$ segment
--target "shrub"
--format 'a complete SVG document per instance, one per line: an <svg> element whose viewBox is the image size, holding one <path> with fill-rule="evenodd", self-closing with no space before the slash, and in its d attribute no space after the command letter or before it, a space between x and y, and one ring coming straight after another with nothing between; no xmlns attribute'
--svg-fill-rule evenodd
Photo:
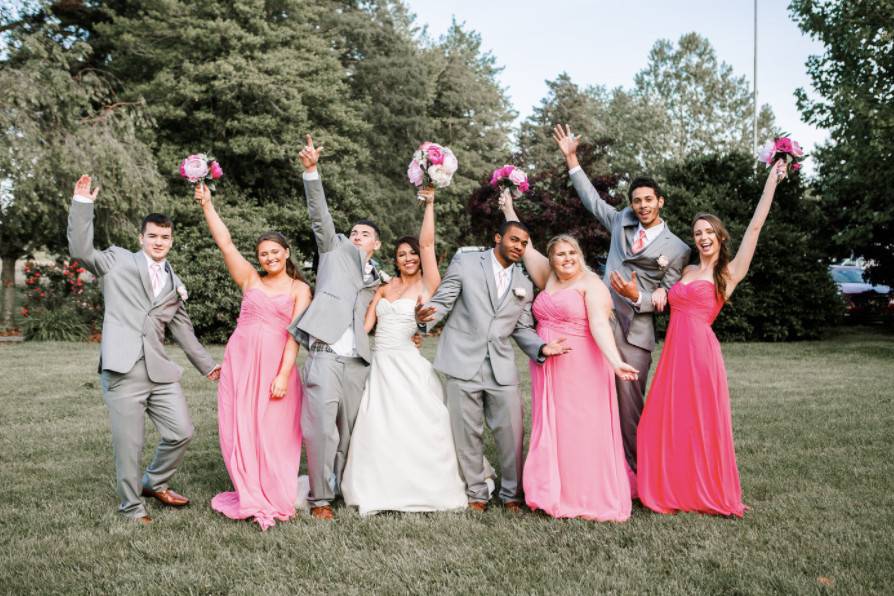
<svg viewBox="0 0 894 596"><path fill-rule="evenodd" d="M21 314L23 323L23 333L26 339L73 341L85 340L99 333L103 314L100 288L94 278L84 278L85 268L76 260L60 259L57 263L37 264L32 261L25 262L26 286Z"/></svg>

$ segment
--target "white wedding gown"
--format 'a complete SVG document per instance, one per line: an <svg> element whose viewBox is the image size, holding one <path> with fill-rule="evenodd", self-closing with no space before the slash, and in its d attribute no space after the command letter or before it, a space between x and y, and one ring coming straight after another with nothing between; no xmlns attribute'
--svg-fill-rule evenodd
<svg viewBox="0 0 894 596"><path fill-rule="evenodd" d="M414 299L400 299L391 303L383 298L376 305L377 327L370 371L353 431L341 489L346 504L358 507L361 516L383 511L401 511L414 512L458 509L467 507L465 485L459 473L449 418L440 381L430 362L421 355L411 340L416 331Z"/></svg>

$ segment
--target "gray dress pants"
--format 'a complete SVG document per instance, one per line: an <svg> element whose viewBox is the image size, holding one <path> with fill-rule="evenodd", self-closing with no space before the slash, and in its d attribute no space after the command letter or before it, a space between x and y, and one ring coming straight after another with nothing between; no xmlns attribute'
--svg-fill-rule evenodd
<svg viewBox="0 0 894 596"><path fill-rule="evenodd" d="M638 370L639 374L637 381L626 381L616 378L617 393L621 430L626 460L633 471L637 471L637 427L642 413L649 371L651 366L652 358L651 351L629 344L619 323L613 318L612 327L616 344L621 357L624 361Z"/></svg>
<svg viewBox="0 0 894 596"><path fill-rule="evenodd" d="M303 369L304 397L301 413L301 425L307 461L310 486L309 504L314 507L328 505L339 494L342 475L346 463L351 434L356 419L370 366L361 358L339 356L331 352L321 351L311 351Z"/></svg>
<svg viewBox="0 0 894 596"><path fill-rule="evenodd" d="M144 359L140 359L129 372L124 374L103 370L101 374L101 383L105 402L109 411L117 477L117 492L120 500L119 511L127 517L141 517L148 514L141 496L143 488L153 491L163 491L181 463L194 430L180 383L155 383L149 379ZM153 459L142 475L140 462L144 441L145 414L153 422L161 437Z"/></svg>
<svg viewBox="0 0 894 596"><path fill-rule="evenodd" d="M497 448L500 462L501 476L499 496L503 502L519 501L523 499L522 491L523 443L523 419L521 395L518 385L501 385L495 380L489 358L486 358L475 377L467 381L448 376L445 383L446 404L448 409L460 471L466 484L468 500L474 502L488 502L490 495L486 480L489 471L485 467L483 440L485 422L492 432Z"/></svg>

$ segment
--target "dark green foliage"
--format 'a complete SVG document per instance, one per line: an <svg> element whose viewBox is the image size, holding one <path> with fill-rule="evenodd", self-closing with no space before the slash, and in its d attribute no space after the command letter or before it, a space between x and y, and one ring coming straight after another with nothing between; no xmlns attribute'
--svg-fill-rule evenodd
<svg viewBox="0 0 894 596"><path fill-rule="evenodd" d="M26 339L42 341L82 341L98 334L101 328L103 312L99 283L91 277L84 277L85 269L77 260L40 265L30 261L25 263L23 270L26 277L23 305L20 310L23 332Z"/></svg>
<svg viewBox="0 0 894 596"><path fill-rule="evenodd" d="M840 257L861 256L874 262L868 271L875 281L894 285L894 242L891 237L894 220L894 152L891 147L894 136L894 2L890 0L851 2L840 0L794 0L790 5L790 12L803 31L824 44L824 54L809 57L806 65L812 86L820 97L801 88L798 92L798 105L807 121L830 130L830 142L815 151L814 156L818 163L818 189L830 221L830 227L825 237L833 254Z"/></svg>
<svg viewBox="0 0 894 596"><path fill-rule="evenodd" d="M793 176L779 185L769 217L761 233L748 276L740 284L714 324L715 331L721 339L778 341L816 338L829 326L837 322L842 314L842 305L827 270L826 251L826 216L819 202L809 197L799 176ZM692 246L691 225L693 216L699 212L710 212L721 218L730 233L732 256L752 216L768 172L761 166L755 174L753 160L742 153L693 159L669 168L665 189L667 200L662 214L673 232ZM697 259L697 252L693 249L693 259Z"/></svg>
<svg viewBox="0 0 894 596"><path fill-rule="evenodd" d="M82 320L77 309L70 304L53 309L47 309L43 308L32 311L30 315L23 320L23 336L30 341L82 341L88 338L89 328Z"/></svg>

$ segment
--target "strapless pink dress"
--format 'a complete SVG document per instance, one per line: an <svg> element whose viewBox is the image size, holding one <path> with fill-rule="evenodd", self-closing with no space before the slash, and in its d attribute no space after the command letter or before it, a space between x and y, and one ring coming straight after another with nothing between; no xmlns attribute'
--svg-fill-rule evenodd
<svg viewBox="0 0 894 596"><path fill-rule="evenodd" d="M280 367L284 348L289 337L287 329L291 319L293 300L289 294L270 296L258 288L252 288L244 294L237 325L227 344L218 389L219 433L221 452L235 491L218 493L210 502L213 509L232 519L252 518L265 530L274 525L276 520L287 520L295 514L301 443L300 417L302 390L297 369L293 369L285 396L280 399L271 399L270 387Z"/></svg>
<svg viewBox="0 0 894 596"><path fill-rule="evenodd" d="M710 326L722 308L722 302L716 297L714 284L706 280L697 280L688 284L676 283L669 293L671 315L665 343L646 401L637 434L638 491L642 504L659 513L686 511L742 516L744 509L734 447L727 376L719 342Z"/></svg>

